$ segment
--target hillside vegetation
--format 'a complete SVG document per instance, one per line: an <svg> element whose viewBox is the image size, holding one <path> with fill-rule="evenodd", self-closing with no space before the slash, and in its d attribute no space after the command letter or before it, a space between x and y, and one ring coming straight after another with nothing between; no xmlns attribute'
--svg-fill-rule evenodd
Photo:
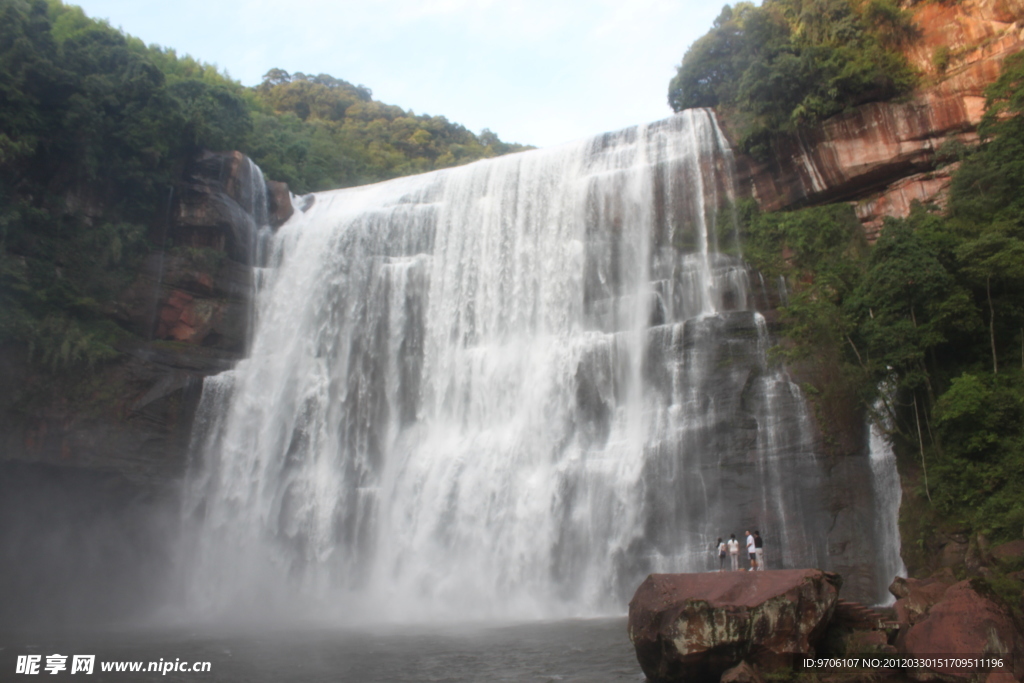
<svg viewBox="0 0 1024 683"><path fill-rule="evenodd" d="M361 184L446 167L525 148L504 143L488 130L479 136L441 117L420 115L373 100L370 90L327 75L309 76L272 70L259 87L247 88L208 65L168 49L147 45L57 0L0 0L0 343L26 344L37 366L56 372L85 370L116 356L115 343L126 334L111 318L111 301L133 275L141 257L161 245L156 237L166 218L173 188L198 150L240 150L250 155L270 177L288 182L295 193Z"/></svg>
<svg viewBox="0 0 1024 683"><path fill-rule="evenodd" d="M264 78L263 83L248 93L256 104L252 113L252 133L241 147L271 177L288 182L296 193L349 186L464 164L472 161L527 149L524 145L505 143L486 128L479 136L441 116L415 115L398 107L373 100L370 90L324 74L313 76L273 69Z"/></svg>

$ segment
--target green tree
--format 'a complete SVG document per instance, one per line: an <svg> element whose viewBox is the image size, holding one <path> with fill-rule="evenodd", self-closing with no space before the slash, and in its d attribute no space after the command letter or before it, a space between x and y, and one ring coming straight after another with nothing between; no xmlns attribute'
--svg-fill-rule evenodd
<svg viewBox="0 0 1024 683"><path fill-rule="evenodd" d="M961 270L969 284L977 288L984 287L985 299L989 314L988 327L993 375L998 373L998 359L996 329L997 309L1013 321L1015 330L1022 322L1021 300L1024 293L1024 241L1014 234L1019 232L1018 228L1004 224L995 224L973 239L964 241L957 249L957 256L961 264Z"/></svg>
<svg viewBox="0 0 1024 683"><path fill-rule="evenodd" d="M935 427L943 446L937 465L936 505L960 524L966 523L988 534L1017 537L1024 522L1024 396L1019 380L981 374L965 373L954 379L949 389L939 400L935 410Z"/></svg>

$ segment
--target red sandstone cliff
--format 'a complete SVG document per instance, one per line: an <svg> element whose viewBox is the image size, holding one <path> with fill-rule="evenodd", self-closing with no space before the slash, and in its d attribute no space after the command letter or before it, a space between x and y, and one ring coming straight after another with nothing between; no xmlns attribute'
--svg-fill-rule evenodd
<svg viewBox="0 0 1024 683"><path fill-rule="evenodd" d="M922 35L905 51L912 64L922 72L924 85L905 102L869 103L777 141L773 159L764 164L739 154L737 164L740 193L756 198L765 211L836 201L852 201L870 236L878 230L885 216L907 216L912 200L943 202L951 168L939 168L935 153L948 140L956 139L968 144L977 141L976 130L984 109L986 87L999 76L1002 62L1008 56L1024 48L1024 0L965 0L955 4L927 3L912 8ZM948 59L943 69L935 64L944 52Z"/></svg>

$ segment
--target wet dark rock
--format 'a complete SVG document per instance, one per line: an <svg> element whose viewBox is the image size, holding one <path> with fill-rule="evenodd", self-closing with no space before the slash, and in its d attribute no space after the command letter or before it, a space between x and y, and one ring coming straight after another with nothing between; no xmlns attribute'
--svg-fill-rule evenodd
<svg viewBox="0 0 1024 683"><path fill-rule="evenodd" d="M288 220L294 212L294 208L292 204L290 189L286 183L275 181L267 181L269 222L274 228L278 227Z"/></svg>
<svg viewBox="0 0 1024 683"><path fill-rule="evenodd" d="M4 415L0 438L3 460L115 473L136 484L160 489L172 487L184 473L192 416L200 396L203 376L226 366L222 359L202 358L183 359L187 354L162 354L136 348L126 352L122 359L99 370L91 383L85 387L54 385L51 390L62 395L54 397L45 395L34 378L29 389L38 396L19 415Z"/></svg>
<svg viewBox="0 0 1024 683"><path fill-rule="evenodd" d="M175 245L211 249L224 252L233 260L243 264L252 264L254 258L255 232L260 222L267 221L267 187L258 168L244 155L239 152L214 153L205 151L196 161L189 172L187 181L181 184L175 195L172 224L168 233Z"/></svg>
<svg viewBox="0 0 1024 683"><path fill-rule="evenodd" d="M722 531L774 530L764 538L767 568L822 567L843 575L845 596L870 603L877 601L892 576L879 576L878 545L864 529L875 517L870 463L864 438L851 444L850 450L826 454L811 411L796 384L778 376L763 363L758 346L767 342L765 325L756 312L741 311L655 327L648 330L643 372L647 386L661 393L663 402L672 403L675 391L697 402L705 421L695 425L680 425L678 432L660 442L644 464L644 480L649 481L646 530L635 551L640 561L672 549L680 529L692 528L694 520L713 519ZM778 439L770 472L759 458L759 425L773 423ZM780 495L762 499L765 477L782 476L801 485L784 488ZM596 412L595 392L587 391L581 403ZM861 414L854 411L850 418L865 432ZM800 531L786 532L789 520L799 520ZM715 453L717 458L703 461L695 453ZM633 585L624 590L623 599L628 601ZM666 481L676 482L674 490L660 484ZM642 575L657 570L648 565ZM587 358L587 367L600 364Z"/></svg>

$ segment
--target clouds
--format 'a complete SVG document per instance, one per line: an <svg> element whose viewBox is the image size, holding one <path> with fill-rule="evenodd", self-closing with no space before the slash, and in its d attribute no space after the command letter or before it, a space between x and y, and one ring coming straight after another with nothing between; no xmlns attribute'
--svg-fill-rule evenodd
<svg viewBox="0 0 1024 683"><path fill-rule="evenodd" d="M153 0L81 0L86 12L143 39L216 64L247 85L255 85L270 68L328 74L372 88L377 99L422 113L445 116L476 131L488 127L507 140L545 146L667 116L666 87L688 44L708 30L720 8L691 1L648 0L571 2L554 0L363 0L358 2L331 0L180 0L174 4Z"/></svg>

